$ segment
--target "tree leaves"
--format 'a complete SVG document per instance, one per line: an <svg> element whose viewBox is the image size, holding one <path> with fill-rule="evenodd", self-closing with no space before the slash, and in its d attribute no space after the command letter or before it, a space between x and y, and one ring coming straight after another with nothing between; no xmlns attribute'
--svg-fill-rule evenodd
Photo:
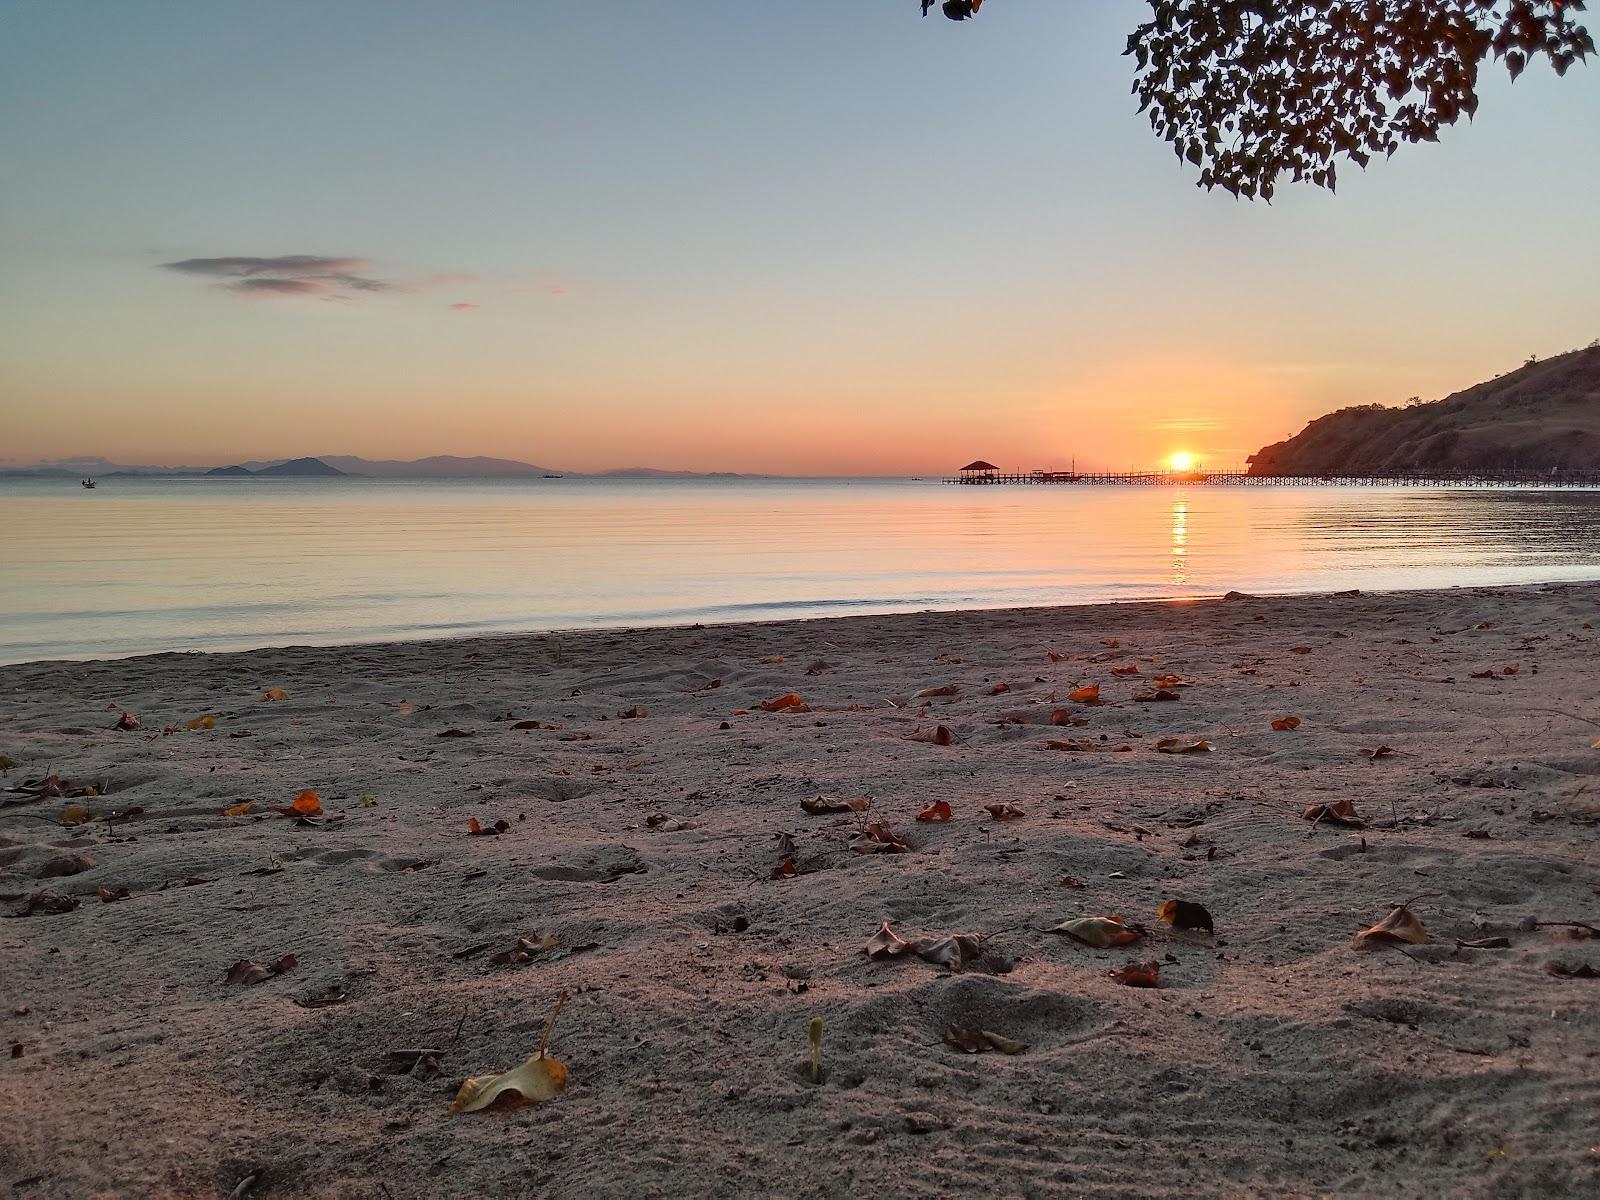
<svg viewBox="0 0 1600 1200"><path fill-rule="evenodd" d="M1137 929L1126 925L1122 917L1114 916L1091 916L1069 919L1052 928L1049 932L1065 934L1086 945L1102 949L1136 942L1142 933Z"/></svg>
<svg viewBox="0 0 1600 1200"><path fill-rule="evenodd" d="M240 960L229 967L225 974L225 982L231 984L255 985L276 976L288 973L297 966L297 956L290 952L269 963L263 963L251 960Z"/></svg>
<svg viewBox="0 0 1600 1200"><path fill-rule="evenodd" d="M1357 934L1354 945L1357 950L1371 950L1398 943L1419 944L1427 941L1426 931L1419 918L1405 905L1398 905L1383 920Z"/></svg>
<svg viewBox="0 0 1600 1200"><path fill-rule="evenodd" d="M550 1034L568 995L563 991L558 998L535 1054L518 1067L500 1074L469 1078L464 1081L448 1111L448 1115L485 1111L491 1109L509 1109L551 1100L567 1087L568 1071L564 1063L548 1055L547 1050Z"/></svg>

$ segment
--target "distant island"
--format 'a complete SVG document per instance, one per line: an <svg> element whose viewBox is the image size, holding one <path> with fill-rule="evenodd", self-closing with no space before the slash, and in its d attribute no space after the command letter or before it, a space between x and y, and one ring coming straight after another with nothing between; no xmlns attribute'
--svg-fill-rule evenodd
<svg viewBox="0 0 1600 1200"><path fill-rule="evenodd" d="M413 460L371 460L351 455L326 455L282 460L251 460L220 467L128 465L93 456L51 460L29 465L0 468L0 477L74 478L88 476L111 478L143 477L162 478L192 477L227 478L287 477L433 479L563 478L570 475L579 477L716 479L765 477L727 472L698 472L637 467L587 473L567 471L514 460L482 456L437 455Z"/></svg>
<svg viewBox="0 0 1600 1200"><path fill-rule="evenodd" d="M1414 400L1399 408L1376 404L1341 409L1312 421L1298 435L1262 448L1248 459L1250 475L1354 475L1433 470L1519 471L1600 470L1600 343L1542 361L1531 359L1519 369L1430 403Z"/></svg>
<svg viewBox="0 0 1600 1200"><path fill-rule="evenodd" d="M215 477L259 476L334 477L348 474L318 458L303 457L253 469L240 465L215 468L204 473L208 476Z"/></svg>

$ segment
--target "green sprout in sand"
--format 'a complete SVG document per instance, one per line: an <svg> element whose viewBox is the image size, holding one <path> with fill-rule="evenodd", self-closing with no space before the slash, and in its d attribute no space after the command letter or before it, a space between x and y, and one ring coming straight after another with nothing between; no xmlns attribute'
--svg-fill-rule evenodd
<svg viewBox="0 0 1600 1200"><path fill-rule="evenodd" d="M811 1064L813 1081L820 1083L821 1059L821 1044L823 1024L821 1016L814 1016L809 1023L809 1039L811 1050Z"/></svg>

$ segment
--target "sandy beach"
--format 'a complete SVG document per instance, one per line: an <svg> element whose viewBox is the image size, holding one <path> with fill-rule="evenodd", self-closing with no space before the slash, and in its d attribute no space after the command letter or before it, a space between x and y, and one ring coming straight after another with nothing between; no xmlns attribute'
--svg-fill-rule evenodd
<svg viewBox="0 0 1600 1200"><path fill-rule="evenodd" d="M1 923L0 1193L19 1197L848 1195L1595 1195L1600 1179L1600 979L1552 975L1548 963L1600 971L1600 943L1566 921L1599 926L1600 583L956 613L36 664L0 668L0 787L57 774L63 795L0 792L0 899ZM569 996L549 1044L570 1080L554 1100L514 1110L446 1115L462 1079L510 1069L529 1057L561 992ZM966 968L864 952L884 921L907 940L980 935ZM1115 914L1146 931L1132 946L1099 950L1049 930L1070 918ZM1356 950L1352 937L1409 900L1427 941ZM991 1031L1028 1048L975 1054L944 1041L946 1028ZM1169 898L1205 906L1216 931L1171 928L1156 913ZM1159 988L1124 987L1107 972L1146 959L1159 963ZM226 981L232 964L296 962L257 983ZM1306 820L1303 809L1346 801L1362 825ZM307 824L273 811L309 789L323 810ZM822 1082L811 1079L808 1022L822 1018ZM871 807L813 816L801 805L818 797ZM1159 751L1161 739L1210 743L1188 754ZM945 800L949 822L915 820Z"/></svg>

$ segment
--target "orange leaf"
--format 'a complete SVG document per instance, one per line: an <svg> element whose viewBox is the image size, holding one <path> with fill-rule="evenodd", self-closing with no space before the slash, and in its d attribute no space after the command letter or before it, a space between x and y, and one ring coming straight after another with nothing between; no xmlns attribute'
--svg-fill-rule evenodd
<svg viewBox="0 0 1600 1200"><path fill-rule="evenodd" d="M1125 666L1115 666L1110 669L1112 674L1130 676L1141 674L1140 669L1137 664L1130 664Z"/></svg>
<svg viewBox="0 0 1600 1200"><path fill-rule="evenodd" d="M1427 941L1425 929L1419 919L1404 905L1395 907L1381 922L1355 935L1355 948L1359 950L1372 950L1387 944L1421 944Z"/></svg>
<svg viewBox="0 0 1600 1200"><path fill-rule="evenodd" d="M1293 714L1271 720L1271 728L1275 731L1291 731L1297 728L1301 723L1301 718Z"/></svg>
<svg viewBox="0 0 1600 1200"><path fill-rule="evenodd" d="M1005 821L1019 819L1026 815L1025 811L1007 802L985 805L986 810L998 821Z"/></svg>
<svg viewBox="0 0 1600 1200"><path fill-rule="evenodd" d="M1154 988L1159 986L1159 963L1153 960L1127 963L1122 967L1107 972L1114 981L1127 986Z"/></svg>
<svg viewBox="0 0 1600 1200"><path fill-rule="evenodd" d="M1008 683L1002 681L994 684L989 691L989 695L997 695L1009 692L1011 690Z"/></svg>
<svg viewBox="0 0 1600 1200"><path fill-rule="evenodd" d="M959 695L962 689L959 685L953 683L945 685L926 688L916 693L915 698L949 697Z"/></svg>
<svg viewBox="0 0 1600 1200"><path fill-rule="evenodd" d="M939 800L928 805L921 810L915 819L919 822L927 823L936 822L946 822L951 819L952 813L950 804L945 800Z"/></svg>
<svg viewBox="0 0 1600 1200"><path fill-rule="evenodd" d="M1092 705L1101 703L1100 696L1100 689L1098 684L1090 684L1074 688L1069 694L1069 700L1080 703Z"/></svg>
<svg viewBox="0 0 1600 1200"><path fill-rule="evenodd" d="M292 803L290 807L296 815L310 816L319 815L323 811L317 791L307 790L301 792Z"/></svg>
<svg viewBox="0 0 1600 1200"><path fill-rule="evenodd" d="M761 658L759 662L765 665L779 665L783 664L784 660L783 656L779 655L777 656L769 656Z"/></svg>
<svg viewBox="0 0 1600 1200"><path fill-rule="evenodd" d="M250 812L253 807L253 801L246 801L239 804L223 809L222 815L229 817L236 817L244 815Z"/></svg>
<svg viewBox="0 0 1600 1200"><path fill-rule="evenodd" d="M274 702L287 700L290 696L284 688L275 686L268 689L263 693L262 698L263 702Z"/></svg>
<svg viewBox="0 0 1600 1200"><path fill-rule="evenodd" d="M790 692L760 703L759 707L764 711L771 712L807 712L811 711L798 693Z"/></svg>
<svg viewBox="0 0 1600 1200"><path fill-rule="evenodd" d="M786 858L771 870L769 877L774 879L795 876L799 873L792 858Z"/></svg>
<svg viewBox="0 0 1600 1200"><path fill-rule="evenodd" d="M1357 813L1351 800L1347 798L1330 803L1309 805L1305 807L1302 813L1304 819L1334 825L1359 829L1364 823Z"/></svg>

